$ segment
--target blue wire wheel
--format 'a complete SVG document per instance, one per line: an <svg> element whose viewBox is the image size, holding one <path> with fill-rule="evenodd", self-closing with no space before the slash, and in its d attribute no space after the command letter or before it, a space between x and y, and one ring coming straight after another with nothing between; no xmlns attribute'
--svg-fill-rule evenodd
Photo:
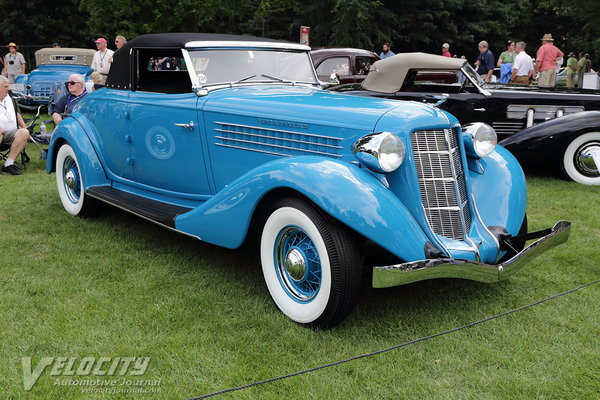
<svg viewBox="0 0 600 400"><path fill-rule="evenodd" d="M290 297L294 300L300 302L310 302L318 293L321 286L322 279L321 262L315 245L306 232L297 226L286 226L279 234L276 240L274 251L276 273L280 283Z"/></svg>

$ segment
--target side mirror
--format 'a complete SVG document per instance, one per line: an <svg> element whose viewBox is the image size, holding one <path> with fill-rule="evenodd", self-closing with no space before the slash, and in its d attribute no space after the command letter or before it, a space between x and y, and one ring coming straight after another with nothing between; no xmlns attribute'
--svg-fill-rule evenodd
<svg viewBox="0 0 600 400"><path fill-rule="evenodd" d="M339 85L340 81L339 79L339 75L336 73L332 73L330 76L330 81L329 83L333 85Z"/></svg>

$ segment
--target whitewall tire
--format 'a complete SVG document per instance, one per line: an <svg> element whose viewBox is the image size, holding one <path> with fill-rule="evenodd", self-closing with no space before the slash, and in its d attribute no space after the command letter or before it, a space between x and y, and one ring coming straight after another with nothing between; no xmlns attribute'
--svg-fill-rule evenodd
<svg viewBox="0 0 600 400"><path fill-rule="evenodd" d="M65 210L71 214L84 217L92 214L95 208L95 204L94 200L85 195L82 175L79 162L75 153L71 146L67 144L63 144L58 151L56 159L56 177L57 187L61 201Z"/></svg>
<svg viewBox="0 0 600 400"><path fill-rule="evenodd" d="M277 307L287 316L296 322L322 328L329 328L339 323L349 314L358 298L362 264L351 232L329 216L306 202L295 198L287 198L276 202L265 223L261 238L261 262L266 285Z"/></svg>
<svg viewBox="0 0 600 400"><path fill-rule="evenodd" d="M581 135L574 139L567 147L563 155L562 164L562 169L566 177L576 182L588 185L600 185L600 132L589 132Z"/></svg>

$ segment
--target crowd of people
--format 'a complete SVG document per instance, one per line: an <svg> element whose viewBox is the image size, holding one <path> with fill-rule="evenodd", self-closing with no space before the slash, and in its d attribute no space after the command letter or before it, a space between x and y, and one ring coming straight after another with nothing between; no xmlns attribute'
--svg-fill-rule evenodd
<svg viewBox="0 0 600 400"><path fill-rule="evenodd" d="M498 56L497 63L494 54L490 51L488 42L484 40L478 43L478 51L473 64L477 72L485 82L492 82L497 78L493 75L495 68L499 68L498 83L505 83L527 85L534 83L541 87L555 87L557 79L557 75L564 63L564 53L555 45L552 35L548 33L541 38L542 43L535 56L535 60L526 53L527 44L523 41L517 42L509 40L506 45L504 51ZM590 54L580 51L577 59L574 52L570 52L566 64L566 82L568 88L583 88L583 79L584 73L591 72ZM379 56L383 59L395 55L388 42L383 45L383 50ZM442 48L442 56L456 58L458 55L451 55L449 43L443 43ZM465 58L464 54L461 58Z"/></svg>
<svg viewBox="0 0 600 400"><path fill-rule="evenodd" d="M15 160L25 148L31 136L14 100L9 94L10 84L14 84L18 76L25 73L26 62L15 43L11 42L7 46L9 52L0 61L2 65L2 74L0 78L0 147L10 148L5 163L0 169L2 173L12 175L22 175L21 169L15 165ZM115 51L107 48L107 39L100 37L95 42L97 49L93 57L91 65L93 71L90 76L90 80L86 82L85 76L78 74L71 74L66 83L67 90L65 95L59 98L53 106L52 119L55 125L59 124L65 115L70 114L78 102L90 92L105 84ZM120 35L115 38L115 44L118 51L127 41L125 37ZM53 43L53 48L60 48L60 43Z"/></svg>

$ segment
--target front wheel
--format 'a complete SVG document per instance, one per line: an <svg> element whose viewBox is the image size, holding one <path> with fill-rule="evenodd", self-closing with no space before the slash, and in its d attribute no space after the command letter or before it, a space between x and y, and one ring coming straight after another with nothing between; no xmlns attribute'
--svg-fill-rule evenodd
<svg viewBox="0 0 600 400"><path fill-rule="evenodd" d="M289 198L276 201L264 226L261 238L261 259L264 278L271 296L278 307L283 313L296 322L320 328L330 328L342 321L351 311L358 298L362 265L360 256L351 231L329 216L306 202L295 198Z"/></svg>
<svg viewBox="0 0 600 400"><path fill-rule="evenodd" d="M600 185L600 132L589 132L576 137L567 147L563 155L562 166L563 171L567 177L576 182L588 185Z"/></svg>
<svg viewBox="0 0 600 400"><path fill-rule="evenodd" d="M56 162L56 178L59 195L62 203L65 210L71 214L83 217L89 216L93 214L97 207L96 201L85 194L80 165L74 151L70 145L64 144L58 150Z"/></svg>

